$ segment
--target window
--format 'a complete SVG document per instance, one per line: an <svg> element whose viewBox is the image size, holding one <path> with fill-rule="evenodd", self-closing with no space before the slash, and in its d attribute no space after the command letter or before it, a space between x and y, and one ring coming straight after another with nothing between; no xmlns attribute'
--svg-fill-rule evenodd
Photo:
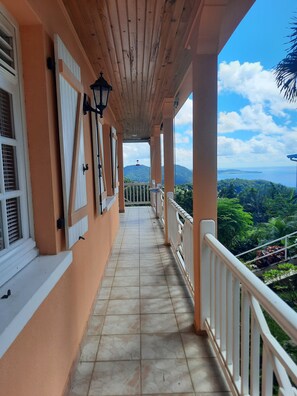
<svg viewBox="0 0 297 396"><path fill-rule="evenodd" d="M35 245L30 238L26 170L24 147L24 136L21 104L21 89L17 71L17 30L4 15L0 14L0 266L0 286L4 283L36 256Z"/></svg>

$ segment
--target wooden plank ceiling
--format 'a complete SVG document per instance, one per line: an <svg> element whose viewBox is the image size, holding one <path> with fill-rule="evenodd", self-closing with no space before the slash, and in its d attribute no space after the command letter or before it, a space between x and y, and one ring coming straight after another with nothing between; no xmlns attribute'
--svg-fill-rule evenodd
<svg viewBox="0 0 297 396"><path fill-rule="evenodd" d="M175 96L178 88L190 64L190 52L184 48L187 32L200 0L63 0L64 4L96 74L102 71L106 79L113 87L109 103L117 121L122 127L125 140L148 139L151 134L152 126L161 123L161 108L163 99L167 97L171 98Z"/></svg>

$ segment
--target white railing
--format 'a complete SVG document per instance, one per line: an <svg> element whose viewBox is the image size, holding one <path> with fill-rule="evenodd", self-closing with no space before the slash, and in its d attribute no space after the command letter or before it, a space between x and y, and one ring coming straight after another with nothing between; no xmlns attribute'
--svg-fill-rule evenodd
<svg viewBox="0 0 297 396"><path fill-rule="evenodd" d="M158 190L156 193L156 207L155 205L156 218L158 218L162 224L163 226L164 224L164 192L161 187L162 186L158 186Z"/></svg>
<svg viewBox="0 0 297 396"><path fill-rule="evenodd" d="M293 343L297 344L297 314L292 309L231 253L214 237L215 231L214 220L203 220L201 224L201 300L201 320L217 353L222 368L228 381L232 393L236 395L264 395L297 396L297 366L271 333L267 323L267 315L277 322Z"/></svg>
<svg viewBox="0 0 297 396"><path fill-rule="evenodd" d="M235 256L244 260L246 264L252 264L257 266L261 263L261 267L265 266L263 262L267 262L267 266L287 261L290 259L297 257L297 231L282 237L266 243L249 250ZM249 257L247 260L243 258L248 256ZM257 257L249 258L252 256L256 256Z"/></svg>
<svg viewBox="0 0 297 396"><path fill-rule="evenodd" d="M190 291L194 294L194 279L193 256L193 218L172 199L173 195L172 193L168 193L168 203L167 207L168 215L168 236L173 252L183 271L190 287Z"/></svg>
<svg viewBox="0 0 297 396"><path fill-rule="evenodd" d="M124 186L124 192L125 206L147 205L150 205L151 201L150 200L150 187L149 183L125 183Z"/></svg>

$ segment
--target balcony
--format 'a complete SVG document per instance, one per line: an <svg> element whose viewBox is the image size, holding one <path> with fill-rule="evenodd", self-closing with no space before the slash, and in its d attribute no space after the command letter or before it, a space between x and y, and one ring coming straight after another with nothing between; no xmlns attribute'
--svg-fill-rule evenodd
<svg viewBox="0 0 297 396"><path fill-rule="evenodd" d="M228 386L223 378L217 359L207 337L195 335L193 324L193 302L169 247L164 246L164 238L160 223L156 220L151 207L129 207L121 217L121 226L108 263L103 281L97 297L77 369L73 379L69 396L170 394L189 395L229 395Z"/></svg>
<svg viewBox="0 0 297 396"><path fill-rule="evenodd" d="M163 222L164 193L154 190L151 199L153 207L129 207L121 217L121 226L97 297L77 369L74 375L69 396L122 395L160 395L165 394L192 395L296 395L297 366L272 335L265 319L264 311L280 324L293 343L297 342L296 329L297 315L266 286L217 241L213 234L213 221L201 221L202 247L202 264L200 292L202 301L201 319L205 333L197 335L194 328L194 309L193 300L195 285L192 252L193 248L192 233L193 219L168 196L168 219L171 248L164 245Z"/></svg>

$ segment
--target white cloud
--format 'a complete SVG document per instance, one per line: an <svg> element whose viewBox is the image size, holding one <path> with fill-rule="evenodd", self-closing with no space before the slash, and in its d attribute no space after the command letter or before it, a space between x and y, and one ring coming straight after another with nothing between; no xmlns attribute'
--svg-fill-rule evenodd
<svg viewBox="0 0 297 396"><path fill-rule="evenodd" d="M284 165L288 164L287 154L297 153L297 125L293 123L297 118L292 111L296 111L296 104L290 103L283 98L276 85L274 75L271 70L265 70L260 62L248 63L250 62L241 63L237 60L229 63L224 62L219 65L218 86L222 102L227 99L228 108L234 108L230 111L221 111L218 115L218 161L219 167L242 167ZM192 169L192 124L193 100L189 98L175 117L175 162ZM239 134L234 138L231 134L240 131L252 132L249 140L238 138ZM236 95L240 97L236 103ZM229 93L234 95L228 97Z"/></svg>
<svg viewBox="0 0 297 396"><path fill-rule="evenodd" d="M297 132L293 132L285 136L275 136L259 135L248 140L244 141L224 136L219 136L218 141L218 161L219 167L246 167L269 166L288 165L287 153L288 154L297 152Z"/></svg>
<svg viewBox="0 0 297 396"><path fill-rule="evenodd" d="M239 112L231 111L233 112L223 112L219 113L218 126L218 133L228 133L240 130L244 130L261 133L268 134L279 134L287 132L287 127L277 125L273 119L272 115L267 113L263 107L263 105L259 103L259 104L248 105L239 110Z"/></svg>
<svg viewBox="0 0 297 396"><path fill-rule="evenodd" d="M192 125L193 102L192 100L193 99L188 98L175 117L175 125L178 126L187 126Z"/></svg>
<svg viewBox="0 0 297 396"><path fill-rule="evenodd" d="M229 63L223 62L219 65L219 92L234 92L249 100L251 104L262 104L262 106L268 106L271 113L277 116L285 116L284 110L289 109L295 109L297 105L291 103L284 99L276 85L275 78L273 71L264 69L260 62L255 62L253 63L245 62L241 65L239 61L233 61Z"/></svg>
<svg viewBox="0 0 297 396"><path fill-rule="evenodd" d="M179 133L175 133L175 144L186 144L190 142L190 140L189 135L188 137L185 133L183 134Z"/></svg>
<svg viewBox="0 0 297 396"><path fill-rule="evenodd" d="M150 147L148 143L123 143L123 148L124 166L131 165L135 165L137 160L139 160L139 163L143 165L150 166Z"/></svg>
<svg viewBox="0 0 297 396"><path fill-rule="evenodd" d="M193 158L192 147L191 147L188 149L184 148L176 147L175 152L175 163L186 167L189 169L193 169Z"/></svg>

